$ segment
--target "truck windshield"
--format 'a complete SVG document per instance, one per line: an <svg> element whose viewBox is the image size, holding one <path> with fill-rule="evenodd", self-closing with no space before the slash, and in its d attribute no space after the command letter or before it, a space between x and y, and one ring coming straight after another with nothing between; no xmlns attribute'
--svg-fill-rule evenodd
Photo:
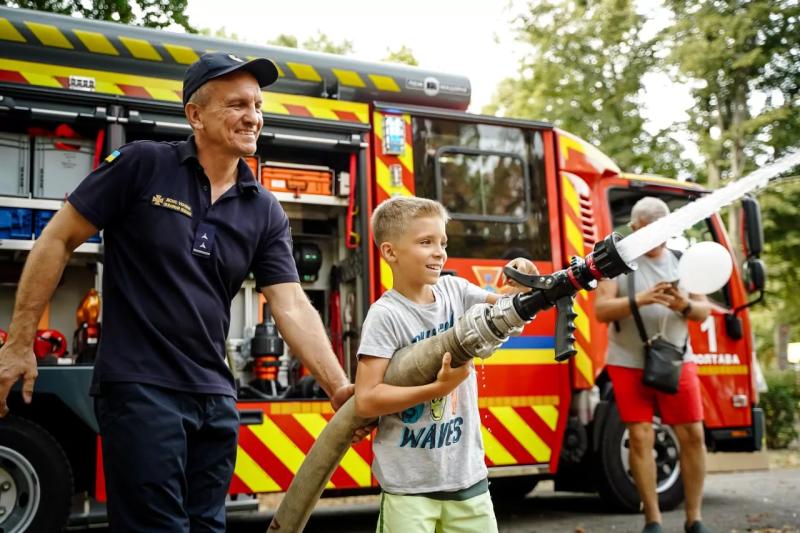
<svg viewBox="0 0 800 533"><path fill-rule="evenodd" d="M624 236L631 234L630 221L630 213L633 206L639 199L645 196L654 196L660 198L668 205L671 212L690 202L694 198L685 194L656 191L622 188L612 188L607 192L614 231ZM679 236L671 239L667 242L667 247L682 253L692 244L704 241L718 241L710 219L706 219L699 222ZM730 300L727 285L718 291L709 295L708 298L730 307Z"/></svg>

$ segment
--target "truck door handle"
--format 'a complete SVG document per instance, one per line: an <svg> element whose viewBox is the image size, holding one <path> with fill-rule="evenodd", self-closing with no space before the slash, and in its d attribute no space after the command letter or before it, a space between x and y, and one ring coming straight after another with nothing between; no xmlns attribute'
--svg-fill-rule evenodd
<svg viewBox="0 0 800 533"><path fill-rule="evenodd" d="M239 410L240 420L240 425L259 425L263 423L264 415L264 411L257 409L252 409L248 410Z"/></svg>

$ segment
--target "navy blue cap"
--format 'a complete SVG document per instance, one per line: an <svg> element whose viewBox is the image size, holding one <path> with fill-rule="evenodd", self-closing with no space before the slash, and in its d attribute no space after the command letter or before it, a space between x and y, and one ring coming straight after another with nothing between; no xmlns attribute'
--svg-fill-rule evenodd
<svg viewBox="0 0 800 533"><path fill-rule="evenodd" d="M192 94L208 81L237 71L244 70L251 73L257 80L260 87L265 87L275 82L278 77L278 71L276 66L270 59L262 58L247 61L233 54L221 52L211 52L203 55L194 63L189 66L185 74L183 84L183 101L184 107Z"/></svg>

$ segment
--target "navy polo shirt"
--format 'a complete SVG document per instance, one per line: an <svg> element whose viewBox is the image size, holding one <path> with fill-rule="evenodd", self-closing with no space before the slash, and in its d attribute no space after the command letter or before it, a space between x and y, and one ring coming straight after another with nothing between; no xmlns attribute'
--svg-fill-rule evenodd
<svg viewBox="0 0 800 533"><path fill-rule="evenodd" d="M225 363L225 343L230 325L230 304L249 272L253 272L258 287L299 280L293 257L288 219L275 197L256 182L246 162L239 160L237 183L211 205L211 184L198 161L194 139L182 142L136 141L121 148L87 177L67 199L94 226L104 229L103 327L94 374L94 391L104 382L140 382L188 392L235 395L233 376Z"/></svg>

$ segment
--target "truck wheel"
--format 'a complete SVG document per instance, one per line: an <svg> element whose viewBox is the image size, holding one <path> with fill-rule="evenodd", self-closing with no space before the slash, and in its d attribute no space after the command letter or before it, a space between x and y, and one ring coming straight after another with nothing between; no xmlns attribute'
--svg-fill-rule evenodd
<svg viewBox="0 0 800 533"><path fill-rule="evenodd" d="M638 512L640 508L640 499L629 467L629 432L620 419L616 404L612 402L601 438L599 455L600 459L599 494L608 503L618 509L629 512ZM660 419L654 417L653 426L655 433L654 456L656 461L657 483L657 491L659 499L659 506L662 511L672 510L684 500L683 484L680 472L678 439L670 426L661 424Z"/></svg>
<svg viewBox="0 0 800 533"><path fill-rule="evenodd" d="M0 421L0 532L21 532L28 531L47 532L62 531L67 522L72 494L72 472L65 453L56 440L40 426L23 418L10 416Z"/></svg>
<svg viewBox="0 0 800 533"><path fill-rule="evenodd" d="M515 476L513 477L506 477L490 478L489 483L489 488L492 499L497 505L501 504L521 500L534 489L538 482L538 478L534 476Z"/></svg>

